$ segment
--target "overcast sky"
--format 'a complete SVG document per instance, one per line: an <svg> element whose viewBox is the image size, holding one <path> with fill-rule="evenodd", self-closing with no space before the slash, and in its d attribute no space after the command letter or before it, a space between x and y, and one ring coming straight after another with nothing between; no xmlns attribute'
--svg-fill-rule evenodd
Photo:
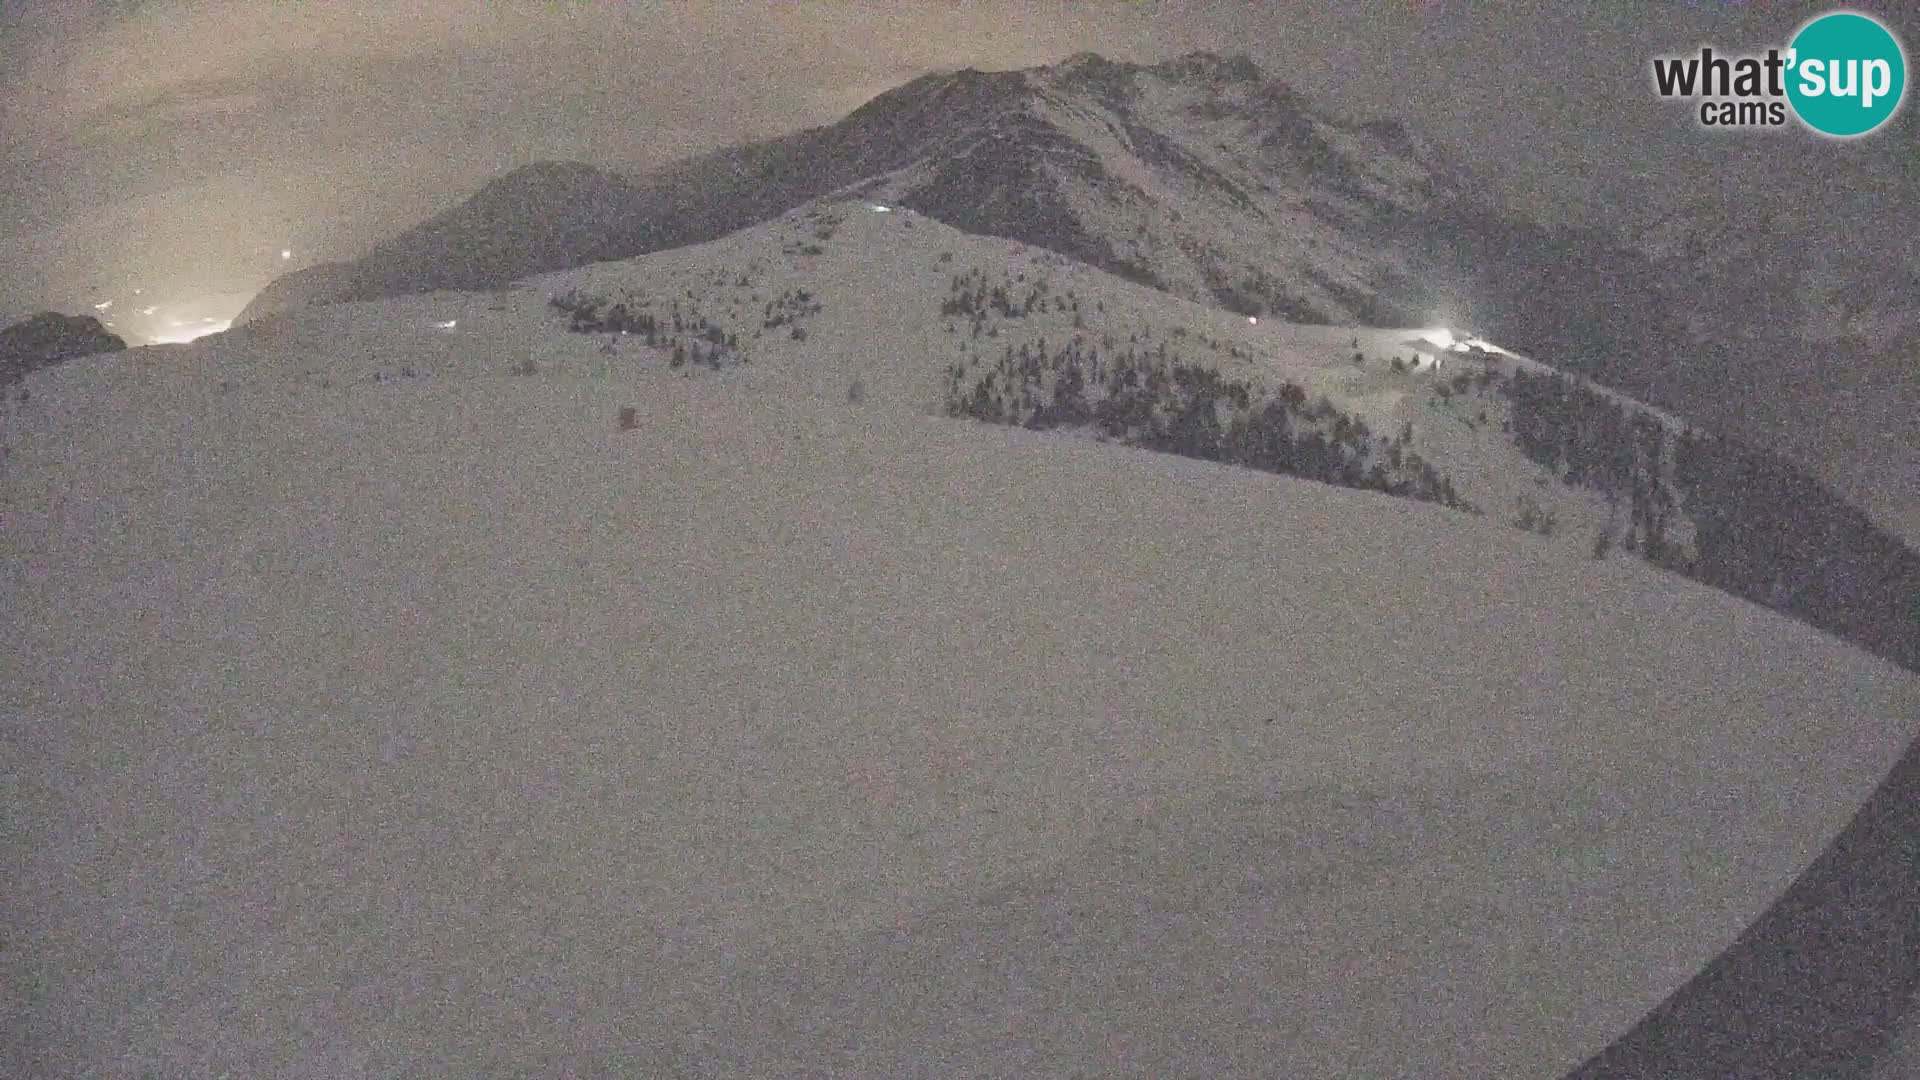
<svg viewBox="0 0 1920 1080"><path fill-rule="evenodd" d="M1793 200L1815 217L1862 205L1908 233L1920 164L1911 104L1890 130L1844 145L1793 130L1732 136L1701 132L1686 107L1653 99L1647 73L1650 56L1713 44L1733 50L1783 44L1800 22L1830 5L1691 2L1384 0L1374 3L847 0L843 2L503 3L480 0L330 0L323 2L0 0L0 317L144 289L169 301L222 296L232 306L289 267L344 257L462 198L490 177L537 159L576 159L633 171L716 146L831 121L885 89L935 68L1033 66L1089 49L1120 59L1152 60L1198 48L1249 53L1268 72L1337 107L1392 114L1478 161L1502 194L1548 216L1590 213L1595 205L1647 206L1740 183L1739 191L1819 191ZM1920 41L1920 20L1882 2L1850 5L1883 15L1908 42Z"/></svg>

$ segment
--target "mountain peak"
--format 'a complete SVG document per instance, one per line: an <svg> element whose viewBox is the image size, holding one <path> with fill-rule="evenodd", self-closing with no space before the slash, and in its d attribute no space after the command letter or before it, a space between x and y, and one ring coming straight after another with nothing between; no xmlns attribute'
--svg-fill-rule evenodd
<svg viewBox="0 0 1920 1080"><path fill-rule="evenodd" d="M486 184L484 189L491 192L573 190L618 184L622 181L615 175L590 164L578 161L544 160L523 165L495 178Z"/></svg>
<svg viewBox="0 0 1920 1080"><path fill-rule="evenodd" d="M600 170L594 166L584 162L567 160L542 160L529 163L511 171L506 176L521 176L537 178L576 178L600 174Z"/></svg>
<svg viewBox="0 0 1920 1080"><path fill-rule="evenodd" d="M1106 66L1119 66L1096 52L1090 51L1082 51L1068 57L1057 65L1060 69L1077 69Z"/></svg>
<svg viewBox="0 0 1920 1080"><path fill-rule="evenodd" d="M1017 105L1030 88L1027 70L985 71L969 67L955 70L932 72L878 95L849 115L841 124L853 126L877 122L886 125L901 123L920 128L939 124L944 117L982 117Z"/></svg>
<svg viewBox="0 0 1920 1080"><path fill-rule="evenodd" d="M1198 50L1150 65L1111 60L1096 52L1086 51L1073 54L1047 71L1074 81L1130 78L1143 73L1172 81L1197 81L1215 83L1260 83L1266 81L1263 72L1247 54L1239 53L1224 56L1208 50Z"/></svg>
<svg viewBox="0 0 1920 1080"><path fill-rule="evenodd" d="M1226 56L1200 49L1153 66L1152 71L1165 77L1184 80L1195 79L1217 82L1263 82L1265 77L1249 55L1241 53Z"/></svg>
<svg viewBox="0 0 1920 1080"><path fill-rule="evenodd" d="M1390 125L1365 130L1317 107L1244 56L1198 51L1149 63L1116 60L1085 50L1049 67L932 72L874 97L838 123L708 155L632 181L574 162L533 163L493 182L459 207L375 250L349 282L354 295L496 286L527 274L711 239L839 189L894 203L969 232L1020 239L1179 295L1249 314L1282 313L1299 320L1403 320L1409 308L1425 308L1424 290L1374 241L1387 219L1418 212L1449 190L1443 163ZM245 320L283 305L288 289L251 309Z"/></svg>

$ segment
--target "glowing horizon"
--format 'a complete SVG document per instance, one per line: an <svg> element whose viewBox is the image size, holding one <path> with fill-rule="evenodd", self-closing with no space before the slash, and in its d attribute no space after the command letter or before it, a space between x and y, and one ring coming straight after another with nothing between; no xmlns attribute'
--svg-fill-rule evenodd
<svg viewBox="0 0 1920 1080"><path fill-rule="evenodd" d="M217 320L203 319L199 323L181 325L176 322L176 327L165 332L149 336L148 344L183 344L205 337L224 332L232 327L232 319Z"/></svg>

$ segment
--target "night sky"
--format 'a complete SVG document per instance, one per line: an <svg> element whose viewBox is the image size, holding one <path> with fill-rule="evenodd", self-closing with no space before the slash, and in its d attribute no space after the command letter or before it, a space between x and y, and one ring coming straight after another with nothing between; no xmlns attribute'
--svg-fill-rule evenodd
<svg viewBox="0 0 1920 1080"><path fill-rule="evenodd" d="M76 312L107 298L191 316L230 314L275 275L316 261L355 257L371 243L456 202L494 175L540 159L575 159L632 171L733 142L832 121L883 90L934 69L1035 66L1090 49L1118 59L1154 60L1199 48L1249 53L1266 71L1339 108L1394 114L1471 159L1490 190L1547 218L1606 219L1712 195L1724 214L1762 200L1805 207L1808 242L1825 241L1854 214L1909 220L1918 183L1912 108L1873 138L1837 145L1796 130L1728 136L1702 133L1685 106L1656 100L1649 89L1648 58L1712 43L1730 49L1781 43L1819 4L1509 2L1245 3L926 2L493 4L477 0L334 0L327 4L31 1L0 4L0 318L49 307ZM1878 229L1874 243L1912 242L1911 229Z"/></svg>

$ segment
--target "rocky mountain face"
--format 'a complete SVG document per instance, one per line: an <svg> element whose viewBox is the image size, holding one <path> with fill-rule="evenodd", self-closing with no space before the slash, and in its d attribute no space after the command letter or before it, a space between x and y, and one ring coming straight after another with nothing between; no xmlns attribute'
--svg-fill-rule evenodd
<svg viewBox="0 0 1920 1080"><path fill-rule="evenodd" d="M127 346L121 338L106 331L98 320L90 316L68 316L53 312L44 312L0 330L0 386L11 384L37 369L91 354L124 350Z"/></svg>
<svg viewBox="0 0 1920 1080"><path fill-rule="evenodd" d="M1198 54L1146 68L1081 54L1053 68L995 76L964 74L918 88L931 99L970 83L997 85L994 115L901 171L868 184L873 192L969 232L1005 236L1036 244L1180 296L1250 315L1272 314L1292 321L1406 325L1425 321L1434 299L1417 267L1389 240L1395 221L1423 213L1458 193L1444 161L1394 122L1352 122L1316 108L1244 59Z"/></svg>
<svg viewBox="0 0 1920 1080"><path fill-rule="evenodd" d="M1920 312L1911 299L1920 293L1920 241L1896 228L1869 236L1846 224L1844 212L1787 200L1761 207L1704 197L1694 205L1626 223L1622 236L1650 262L1648 277L1669 309L1682 314L1691 341L1689 413L1699 419L1809 462L1913 536L1920 536L1920 508L1887 499L1885 492L1912 488L1910 477L1920 473Z"/></svg>
<svg viewBox="0 0 1920 1080"><path fill-rule="evenodd" d="M1419 322L1434 301L1421 271L1390 243L1397 223L1461 194L1441 158L1395 122L1347 120L1314 106L1243 59L1199 53L1156 65L1120 64L1086 53L1053 67L990 74L971 70L926 76L880 96L833 125L706 155L631 181L578 164L540 164L508 174L465 202L349 263L318 266L273 283L241 316L241 321L299 304L456 288L492 287L529 274L701 242L775 216L816 197L852 187L906 205L963 230L1031 242L1180 295L1252 314L1272 312L1298 321Z"/></svg>
<svg viewBox="0 0 1920 1080"><path fill-rule="evenodd" d="M1704 195L1679 208L1667 208L1622 225L1627 243L1652 261L1664 286L1687 299L1690 322L1698 333L1737 337L1747 330L1760 337L1821 343L1847 341L1873 353L1920 342L1920 314L1910 302L1920 290L1920 237L1894 229L1865 236L1843 207L1814 207L1786 199L1760 206L1725 195Z"/></svg>

